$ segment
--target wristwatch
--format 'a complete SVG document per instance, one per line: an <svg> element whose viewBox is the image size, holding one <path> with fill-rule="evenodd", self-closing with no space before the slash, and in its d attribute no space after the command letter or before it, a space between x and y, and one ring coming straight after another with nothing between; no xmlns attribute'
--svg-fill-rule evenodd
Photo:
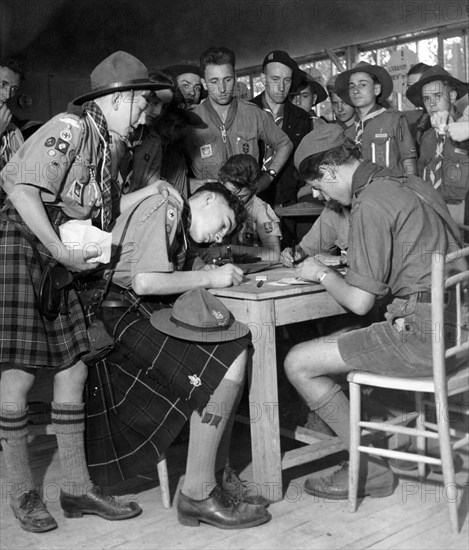
<svg viewBox="0 0 469 550"><path fill-rule="evenodd" d="M267 169L267 173L273 178L275 178L277 176L277 172L273 169L269 169L268 171Z"/></svg>
<svg viewBox="0 0 469 550"><path fill-rule="evenodd" d="M329 273L329 271L325 271L321 273L317 276L318 283L322 284L325 278Z"/></svg>

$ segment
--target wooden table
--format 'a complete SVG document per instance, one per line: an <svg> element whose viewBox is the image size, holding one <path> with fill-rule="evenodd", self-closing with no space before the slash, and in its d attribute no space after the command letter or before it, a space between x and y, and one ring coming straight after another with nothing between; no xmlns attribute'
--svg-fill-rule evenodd
<svg viewBox="0 0 469 550"><path fill-rule="evenodd" d="M279 421L275 327L308 320L319 319L347 312L318 283L310 283L306 285L273 286L268 283L287 277L293 277L294 273L292 268L279 268L246 275L247 281L236 287L209 290L224 302L238 320L248 324L251 331L254 350L251 368L249 372L250 383L249 396L251 437L253 468L253 480L262 494L273 502L283 498L282 470L340 451L345 448L338 438L319 439L309 430L300 427L293 432L281 429ZM309 444L301 448L281 454L280 443L280 435L285 435ZM255 278L262 274L268 278L259 289Z"/></svg>

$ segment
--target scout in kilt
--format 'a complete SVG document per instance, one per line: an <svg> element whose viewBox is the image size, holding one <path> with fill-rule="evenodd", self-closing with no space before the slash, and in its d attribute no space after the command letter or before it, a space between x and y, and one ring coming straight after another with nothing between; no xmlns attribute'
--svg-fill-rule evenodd
<svg viewBox="0 0 469 550"><path fill-rule="evenodd" d="M154 470L159 456L165 452L186 422L190 419L190 435L186 474L178 500L178 517L181 524L197 526L201 521L225 529L247 528L267 522L272 518L265 507L268 503L261 495L229 494L231 487L223 479L219 486L215 476L216 464L229 442L233 416L243 387L250 335L247 326L234 321L226 307L205 289L239 285L243 278L243 270L231 263L222 266L208 265L196 270L184 270L188 243L219 243L234 230L244 212L240 201L219 183L213 182L198 188L183 207L172 197L153 195L121 214L113 230L113 242L121 252L112 274L112 285L103 302L102 315L107 330L115 336L116 344L112 352L90 372L87 401L87 453L91 476L101 484L110 485Z"/></svg>
<svg viewBox="0 0 469 550"><path fill-rule="evenodd" d="M157 183L121 199L120 190L110 177L109 131L126 138L137 124L144 122L144 112L152 92L169 86L150 79L146 67L132 55L119 51L104 59L91 74L91 91L75 100L74 104L81 107L79 116L70 112L59 114L44 125L16 152L1 172L0 183L8 197L0 217L0 310L2 314L0 329L1 406L0 411L0 435L9 483L1 484L8 490L12 511L26 531L42 532L57 528L57 523L47 510L39 490L35 486L28 460L27 439L28 430L27 395L40 369L54 369L54 396L52 404L52 424L56 433L63 476L60 501L66 517L81 517L83 513L94 514L109 520L124 519L138 515L141 510L136 502L121 503L104 493L90 481L85 457L84 436L85 417L83 396L88 367L79 358L89 350L86 322L80 300L72 288L61 309L52 314L39 305L41 275L53 264L64 266L71 272L85 273L99 266L92 259L98 252L76 249L71 254L58 237L58 225L71 219L90 219L106 231L119 212L135 201L158 191Z"/></svg>

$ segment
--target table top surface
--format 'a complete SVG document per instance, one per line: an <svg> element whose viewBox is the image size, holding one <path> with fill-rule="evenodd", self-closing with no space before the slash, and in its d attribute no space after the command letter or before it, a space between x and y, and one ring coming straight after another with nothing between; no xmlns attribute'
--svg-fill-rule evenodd
<svg viewBox="0 0 469 550"><path fill-rule="evenodd" d="M284 286L280 286L273 284L283 279L295 279L294 269L285 267L276 267L276 268L245 274L245 280L239 286L235 286L224 288L209 289L211 293L217 296L229 298L244 299L258 301L282 297L294 296L326 291L320 283L310 282L300 284L289 284ZM259 277L267 277L263 282L262 286L258 287Z"/></svg>

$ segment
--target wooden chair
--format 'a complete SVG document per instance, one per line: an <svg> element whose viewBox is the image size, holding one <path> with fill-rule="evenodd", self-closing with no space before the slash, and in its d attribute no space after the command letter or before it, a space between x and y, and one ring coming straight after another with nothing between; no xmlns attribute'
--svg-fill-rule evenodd
<svg viewBox="0 0 469 550"><path fill-rule="evenodd" d="M29 403L29 420L30 418L29 431L30 435L55 435L50 419L50 405L42 402ZM157 463L157 470L162 496L162 504L165 509L171 509L171 501L169 485L169 480L166 457L163 453Z"/></svg>
<svg viewBox="0 0 469 550"><path fill-rule="evenodd" d="M455 480L453 450L463 447L469 443L469 435L450 427L450 410L469 415L469 410L462 410L461 407L452 408L447 398L469 391L469 270L450 276L446 275L445 267L463 257L467 260L469 256L469 247L451 253L446 256L438 253L432 255L432 267L431 284L433 376L426 378L403 378L381 375L365 372L353 372L348 375L350 394L351 428L351 439L349 477L349 512L355 512L357 508L357 499L360 453L418 462L419 480L423 480L426 474L426 465L438 465L442 468L445 487L445 492L449 507L451 525L454 533L459 532L458 511L459 492ZM416 427L391 425L387 422L363 422L360 416L361 385L415 392L417 413ZM365 446L359 444L363 429L381 431L393 434L403 434L416 437L417 453L413 453ZM455 293L457 314L455 344L447 342L445 350L445 327L444 318L445 298L451 293ZM435 440L439 443L440 459L426 455L428 438ZM436 423L425 417L425 407L431 404L434 409L432 417L436 416ZM457 367L447 375L446 370L448 366Z"/></svg>

